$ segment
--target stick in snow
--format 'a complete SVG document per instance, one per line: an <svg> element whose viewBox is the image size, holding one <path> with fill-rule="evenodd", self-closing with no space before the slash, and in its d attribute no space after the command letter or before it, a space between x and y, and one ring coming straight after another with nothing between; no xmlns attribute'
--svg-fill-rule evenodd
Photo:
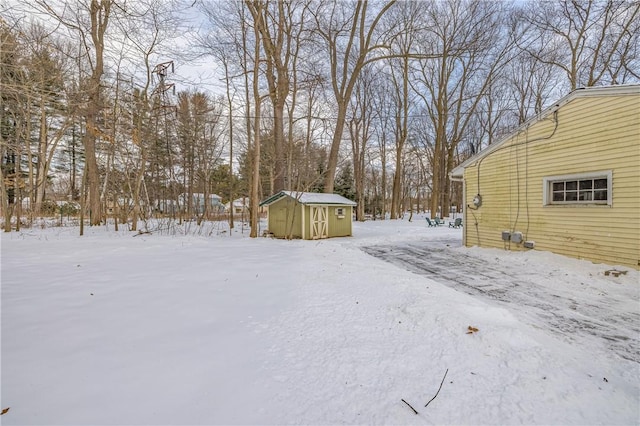
<svg viewBox="0 0 640 426"><path fill-rule="evenodd" d="M425 407L427 407L438 395L441 389L445 379L448 372L448 368L445 373L439 388L435 395L425 404Z"/></svg>
<svg viewBox="0 0 640 426"><path fill-rule="evenodd" d="M418 413L410 404L403 399L400 400L403 402L417 415Z"/></svg>

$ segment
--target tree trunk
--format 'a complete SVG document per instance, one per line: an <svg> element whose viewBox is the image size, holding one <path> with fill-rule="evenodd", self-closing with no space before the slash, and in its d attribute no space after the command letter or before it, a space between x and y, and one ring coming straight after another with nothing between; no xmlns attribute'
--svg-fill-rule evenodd
<svg viewBox="0 0 640 426"><path fill-rule="evenodd" d="M2 203L2 209L4 220L4 226L3 228L4 232L11 232L11 223L12 209L10 209L9 197L5 182L6 176L4 171L4 167L0 167L0 200ZM6 153L5 143L0 134L0 162L4 162Z"/></svg>
<svg viewBox="0 0 640 426"><path fill-rule="evenodd" d="M140 194L144 177L146 161L146 152L142 146L141 148L140 169L136 178L134 189L132 196L133 200L132 225L131 230L136 232L137 228L137 223L141 216L140 198ZM116 204L117 206L117 199Z"/></svg>
<svg viewBox="0 0 640 426"><path fill-rule="evenodd" d="M102 212L100 194L99 170L97 162L96 143L99 133L97 125L97 119L102 106L101 95L101 84L104 71L104 37L108 24L112 0L91 0L90 8L91 28L91 37L95 51L95 62L89 82L86 115L86 131L82 140L85 148L87 183L89 194L89 201L91 216L91 225L100 225L102 218Z"/></svg>
<svg viewBox="0 0 640 426"><path fill-rule="evenodd" d="M87 128L83 139L83 143L85 150L85 169L88 191L88 202L90 214L90 225L100 225L102 214L99 186L99 171L96 156L96 138L95 129L96 124L95 117L97 115L92 112L88 112L86 117L87 123Z"/></svg>
<svg viewBox="0 0 640 426"><path fill-rule="evenodd" d="M392 192L392 198L390 215L390 219L397 219L401 215L400 208L401 188L402 166L402 161L400 149L396 149L396 163L393 181Z"/></svg>
<svg viewBox="0 0 640 426"><path fill-rule="evenodd" d="M338 111L337 118L328 159L327 169L324 181L324 193L333 193L334 189L335 177L338 161L338 156L343 134L346 117L347 106L345 102L338 102Z"/></svg>
<svg viewBox="0 0 640 426"><path fill-rule="evenodd" d="M253 131L254 136L253 141L253 148L252 177L250 199L250 237L254 238L258 236L259 219L259 199L260 173L260 145L261 99L259 89L259 79L258 77L260 69L259 65L260 49L260 34L259 29L254 27L255 36L256 38L255 42L253 78L252 86L253 90L254 110Z"/></svg>
<svg viewBox="0 0 640 426"><path fill-rule="evenodd" d="M41 214L42 205L45 197L45 190L47 170L47 138L46 113L43 99L41 101L40 110L41 108L40 120L38 162L36 176L36 181L35 200L32 200L32 214L39 215Z"/></svg>

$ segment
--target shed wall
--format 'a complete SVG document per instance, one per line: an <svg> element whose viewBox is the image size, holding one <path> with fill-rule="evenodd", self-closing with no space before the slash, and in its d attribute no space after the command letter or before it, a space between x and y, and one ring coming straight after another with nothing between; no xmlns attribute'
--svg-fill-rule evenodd
<svg viewBox="0 0 640 426"><path fill-rule="evenodd" d="M465 245L523 250L522 246L501 241L501 232L505 230L522 232L525 240L535 240L536 248L591 261L625 265L640 269L640 113L640 95L621 95L617 96L576 98L558 110L558 129L549 140L534 140L552 135L554 127L553 116L531 125L528 130L514 136L498 150L466 168L464 173L467 206L478 192L483 196L482 205L478 210L465 209ZM553 176L606 171L612 171L612 205L543 205L543 178Z"/></svg>
<svg viewBox="0 0 640 426"><path fill-rule="evenodd" d="M335 237L352 236L352 206L329 206L328 210L329 230L329 237ZM342 219L336 215L336 208L344 208L344 214Z"/></svg>
<svg viewBox="0 0 640 426"><path fill-rule="evenodd" d="M352 236L352 215L353 211L351 206L340 206L328 205L328 238L335 237ZM311 230L312 226L311 221L311 205L304 205L305 213L305 221L304 219L305 235L304 233L306 239L311 239ZM344 208L345 211L344 218L338 218L336 211L337 208Z"/></svg>
<svg viewBox="0 0 640 426"><path fill-rule="evenodd" d="M276 201L269 206L268 223L268 229L276 238L284 238L288 236L291 231L291 238L303 238L302 229L304 225L305 230L304 235L306 239L311 239L311 213L309 205L303 205L297 201L289 197L285 197ZM353 211L351 206L341 206L327 205L328 221L328 237L352 236L352 217ZM344 208L345 212L343 219L336 215L336 208ZM304 219L302 217L304 208Z"/></svg>
<svg viewBox="0 0 640 426"><path fill-rule="evenodd" d="M284 197L269 206L268 217L268 229L276 238L284 238L288 236L290 231L292 238L302 238L302 205L295 200L288 197Z"/></svg>

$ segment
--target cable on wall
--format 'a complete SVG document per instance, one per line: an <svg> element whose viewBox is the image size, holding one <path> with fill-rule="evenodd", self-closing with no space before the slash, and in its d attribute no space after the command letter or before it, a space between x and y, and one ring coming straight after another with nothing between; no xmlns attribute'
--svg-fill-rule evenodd
<svg viewBox="0 0 640 426"><path fill-rule="evenodd" d="M553 131L549 135L530 140L526 136L524 141L513 144L502 146L491 152L486 155L478 160L477 171L477 185L478 195L481 193L480 188L481 168L481 165L484 159L488 158L490 155L500 151L507 148L512 148L516 146L521 145L527 144L543 140L547 140L552 138L555 134L558 128L559 123L558 116L558 111L556 110L553 114L554 126ZM527 130L526 130L528 135L528 128Z"/></svg>
<svg viewBox="0 0 640 426"><path fill-rule="evenodd" d="M519 142L499 147L478 160L477 165L477 194L474 198L474 206L467 205L475 219L475 224L478 241L478 247L480 245L479 223L473 211L479 209L482 204L482 199L480 181L481 183L481 166L483 161L491 155L504 149L517 147L521 145L527 145L534 142L551 139L555 134L559 125L558 112L557 108L553 113L554 128L549 135L529 140L528 131L528 127L524 129L525 135L524 141ZM516 176L518 187L518 204L516 218L513 228L510 227L512 232L514 232L519 218L520 202L519 164L517 157L516 160ZM528 175L528 148L525 152L525 179ZM529 225L529 211L528 200L525 200L527 213L527 230L525 235L528 235ZM528 197L528 182L525 182L525 197ZM517 139L522 132L520 132L514 137ZM475 203L477 199L479 202Z"/></svg>
<svg viewBox="0 0 640 426"><path fill-rule="evenodd" d="M515 163L516 175L516 198L517 196L516 205L516 216L512 227L510 227L510 232L515 232L519 218L520 212L520 167L519 145L517 144L512 146L516 147L515 148L515 159L516 165ZM528 132L528 127L525 131L525 141L527 140Z"/></svg>

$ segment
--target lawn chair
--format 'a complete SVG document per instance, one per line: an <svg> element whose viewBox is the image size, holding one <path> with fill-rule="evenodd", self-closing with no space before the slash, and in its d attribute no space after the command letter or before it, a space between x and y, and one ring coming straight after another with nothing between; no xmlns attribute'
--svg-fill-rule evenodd
<svg viewBox="0 0 640 426"><path fill-rule="evenodd" d="M438 226L437 223L431 221L429 217L426 217L426 220L428 224L428 227L434 227Z"/></svg>
<svg viewBox="0 0 640 426"><path fill-rule="evenodd" d="M462 226L462 218L457 218L453 221L455 222L449 222L449 227L454 228L458 228Z"/></svg>
<svg viewBox="0 0 640 426"><path fill-rule="evenodd" d="M434 219L437 226L443 225L445 224L444 220L443 220L439 217L437 217Z"/></svg>

